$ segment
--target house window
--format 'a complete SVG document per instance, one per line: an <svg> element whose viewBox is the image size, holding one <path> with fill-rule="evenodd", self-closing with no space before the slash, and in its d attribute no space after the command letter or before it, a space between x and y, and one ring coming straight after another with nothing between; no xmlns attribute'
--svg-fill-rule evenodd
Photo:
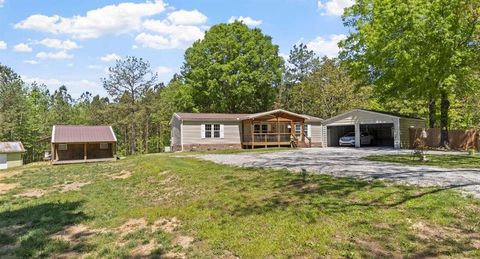
<svg viewBox="0 0 480 259"><path fill-rule="evenodd" d="M205 124L205 138L220 138L221 136L221 125L219 124Z"/></svg>
<svg viewBox="0 0 480 259"><path fill-rule="evenodd" d="M64 151L68 150L68 145L66 144L58 144L58 150L60 151Z"/></svg>
<svg viewBox="0 0 480 259"><path fill-rule="evenodd" d="M220 124L213 124L213 134L214 132L213 137L216 138L220 138Z"/></svg>
<svg viewBox="0 0 480 259"><path fill-rule="evenodd" d="M296 124L295 127L295 134L297 137L301 137L301 131L302 125L300 124ZM304 136L308 136L308 125L304 125Z"/></svg>
<svg viewBox="0 0 480 259"><path fill-rule="evenodd" d="M268 133L268 125L266 124L255 124L254 127L254 133Z"/></svg>
<svg viewBox="0 0 480 259"><path fill-rule="evenodd" d="M100 149L105 150L109 148L109 144L107 143L100 143Z"/></svg>
<svg viewBox="0 0 480 259"><path fill-rule="evenodd" d="M212 124L205 124L205 138L211 138L212 136Z"/></svg>

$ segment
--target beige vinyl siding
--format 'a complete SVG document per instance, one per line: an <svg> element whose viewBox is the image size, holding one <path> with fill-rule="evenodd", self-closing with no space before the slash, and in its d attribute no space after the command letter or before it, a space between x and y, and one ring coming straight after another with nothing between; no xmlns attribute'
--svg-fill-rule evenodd
<svg viewBox="0 0 480 259"><path fill-rule="evenodd" d="M400 140L401 148L410 148L409 145L410 141L409 130L411 128L425 128L426 124L425 125L425 121L416 119L402 118L400 120Z"/></svg>
<svg viewBox="0 0 480 259"><path fill-rule="evenodd" d="M22 153L8 153L7 156L7 168L11 168L21 166L23 165Z"/></svg>
<svg viewBox="0 0 480 259"><path fill-rule="evenodd" d="M172 119L171 128L171 146L177 145L181 145L181 121L174 115Z"/></svg>
<svg viewBox="0 0 480 259"><path fill-rule="evenodd" d="M196 144L241 144L241 138L240 140L241 132L241 122L194 122L184 121L182 129L183 131L183 145ZM201 138L201 124L224 124L224 138Z"/></svg>
<svg viewBox="0 0 480 259"><path fill-rule="evenodd" d="M396 118L391 116L365 111L354 111L343 116L341 116L333 121L329 122L325 122L327 126L334 125L353 125L356 123L366 124L385 123L394 123Z"/></svg>
<svg viewBox="0 0 480 259"><path fill-rule="evenodd" d="M323 141L323 127L320 122L316 123L317 122L314 122L310 123L306 123L310 125L311 125L311 139L312 143L322 143Z"/></svg>

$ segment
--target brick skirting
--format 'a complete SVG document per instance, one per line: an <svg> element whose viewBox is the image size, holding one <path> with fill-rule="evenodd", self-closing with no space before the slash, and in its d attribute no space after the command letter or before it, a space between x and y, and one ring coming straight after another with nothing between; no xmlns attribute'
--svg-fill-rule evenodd
<svg viewBox="0 0 480 259"><path fill-rule="evenodd" d="M189 144L182 147L184 147L184 151L201 151L216 150L235 149L240 149L242 148L241 144Z"/></svg>

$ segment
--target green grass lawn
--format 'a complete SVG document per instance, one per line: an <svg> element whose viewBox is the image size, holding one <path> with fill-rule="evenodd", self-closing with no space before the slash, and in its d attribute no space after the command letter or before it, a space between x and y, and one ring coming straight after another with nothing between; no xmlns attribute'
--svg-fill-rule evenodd
<svg viewBox="0 0 480 259"><path fill-rule="evenodd" d="M423 165L436 166L450 168L480 168L480 156L460 155L435 155L427 153L427 157L428 161L420 161L416 156L413 160L412 155L405 154L399 155L379 155L369 156L364 159L367 159L373 161L387 162L400 163L410 165Z"/></svg>
<svg viewBox="0 0 480 259"><path fill-rule="evenodd" d="M75 256L118 258L133 256L214 258L305 257L390 257L394 256L419 257L453 256L480 257L480 200L461 196L456 190L388 185L381 182L369 182L312 175L305 176L285 171L238 168L221 165L188 157L180 157L164 154L137 156L110 163L28 167L20 174L11 170L0 173L0 185L4 190L0 197L0 257L34 257Z"/></svg>

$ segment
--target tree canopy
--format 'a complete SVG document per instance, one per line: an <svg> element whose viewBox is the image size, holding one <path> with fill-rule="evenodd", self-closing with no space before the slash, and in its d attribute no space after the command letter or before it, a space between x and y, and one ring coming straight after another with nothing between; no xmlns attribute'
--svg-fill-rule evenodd
<svg viewBox="0 0 480 259"><path fill-rule="evenodd" d="M184 81L192 98L193 108L203 112L225 112L236 113L257 112L267 110L272 106L276 96L277 89L281 82L283 60L278 54L278 47L272 43L271 37L264 35L259 28L251 29L240 21L228 24L220 24L212 26L205 34L204 39L197 41L185 52L185 60L182 70Z"/></svg>

